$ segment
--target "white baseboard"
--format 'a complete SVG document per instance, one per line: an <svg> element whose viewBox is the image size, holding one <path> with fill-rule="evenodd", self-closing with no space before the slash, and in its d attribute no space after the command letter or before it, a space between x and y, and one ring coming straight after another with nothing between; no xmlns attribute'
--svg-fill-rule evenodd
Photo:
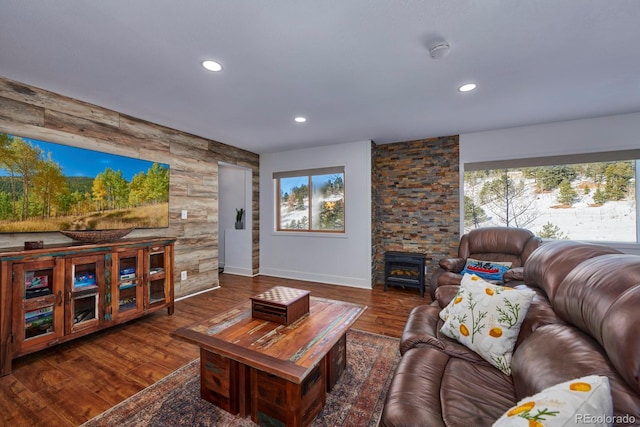
<svg viewBox="0 0 640 427"><path fill-rule="evenodd" d="M299 271L273 268L260 268L260 274L263 275L299 280L330 284L346 286L367 289L372 289L372 282L370 277L365 279L350 277L311 273Z"/></svg>
<svg viewBox="0 0 640 427"><path fill-rule="evenodd" d="M179 301L185 299L204 293L209 292L213 290L220 289L220 287L219 285L217 286L189 294L176 298L175 297L175 301Z"/></svg>
<svg viewBox="0 0 640 427"><path fill-rule="evenodd" d="M223 273L233 274L238 275L250 277L253 277L257 275L253 273L252 269L239 267L235 267L226 265L224 267Z"/></svg>

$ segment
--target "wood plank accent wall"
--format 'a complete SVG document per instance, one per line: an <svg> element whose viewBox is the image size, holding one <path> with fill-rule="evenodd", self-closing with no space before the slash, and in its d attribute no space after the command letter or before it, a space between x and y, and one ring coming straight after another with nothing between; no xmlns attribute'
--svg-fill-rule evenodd
<svg viewBox="0 0 640 427"><path fill-rule="evenodd" d="M175 249L175 291L177 297L218 286L218 162L224 162L252 169L253 201L252 233L253 237L252 260L253 274L259 273L259 155L218 142L175 130L21 83L0 77L0 132L120 155L170 164L169 229L134 230L130 237L168 236L177 237ZM58 233L20 234L0 235L0 247L22 246L24 240L44 240L45 244L66 242L70 240ZM180 282L180 273L185 269L188 273L188 279ZM180 220L182 209L189 211L187 220Z"/></svg>
<svg viewBox="0 0 640 427"><path fill-rule="evenodd" d="M428 270L427 281L438 264L440 259L457 253L460 236L459 169L459 136L451 136L388 144L373 145L372 175L373 225L373 268L375 273L374 282L380 285L384 280L384 253L388 251L399 251L424 253Z"/></svg>

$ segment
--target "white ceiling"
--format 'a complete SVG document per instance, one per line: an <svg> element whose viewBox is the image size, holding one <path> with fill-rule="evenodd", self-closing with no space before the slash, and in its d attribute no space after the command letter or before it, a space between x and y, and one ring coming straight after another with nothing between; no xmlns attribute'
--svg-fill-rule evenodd
<svg viewBox="0 0 640 427"><path fill-rule="evenodd" d="M153 122L260 153L370 139L382 143L640 111L640 0L154 0L0 0L0 75ZM441 60L430 59L428 48L444 39L451 45L450 54ZM204 59L215 59L225 66L221 73L206 72L199 64ZM478 83L477 91L461 94L455 88L469 80ZM296 114L308 117L307 124L293 123Z"/></svg>

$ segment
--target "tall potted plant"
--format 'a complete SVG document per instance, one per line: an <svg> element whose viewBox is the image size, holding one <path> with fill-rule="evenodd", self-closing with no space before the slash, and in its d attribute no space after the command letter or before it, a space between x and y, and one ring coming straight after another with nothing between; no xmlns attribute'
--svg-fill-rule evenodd
<svg viewBox="0 0 640 427"><path fill-rule="evenodd" d="M235 229L244 229L244 224L243 220L244 212L245 212L243 208L236 208L236 216Z"/></svg>

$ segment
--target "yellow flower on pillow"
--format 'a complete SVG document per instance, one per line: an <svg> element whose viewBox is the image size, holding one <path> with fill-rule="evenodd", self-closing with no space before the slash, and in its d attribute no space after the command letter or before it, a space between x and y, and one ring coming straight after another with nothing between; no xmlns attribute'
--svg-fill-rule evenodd
<svg viewBox="0 0 640 427"><path fill-rule="evenodd" d="M535 406L535 402L531 401L530 401L519 405L512 409L507 412L507 416L510 417L517 415L524 412L529 411Z"/></svg>
<svg viewBox="0 0 640 427"><path fill-rule="evenodd" d="M528 310L535 292L528 290L515 290L504 293L505 287L488 283L476 275L464 274L458 293L454 299L441 311L440 316L444 323L440 331L445 335L456 340L477 353L494 366L509 376L510 370L511 355L522 323Z"/></svg>
<svg viewBox="0 0 640 427"><path fill-rule="evenodd" d="M492 427L529 427L581 425L581 421L589 419L589 426L608 426L608 420L613 416L613 404L608 376L589 375L551 386L532 396L526 397L506 412L494 423Z"/></svg>
<svg viewBox="0 0 640 427"><path fill-rule="evenodd" d="M499 338L502 334L502 329L499 327L494 327L489 331L489 335L492 337Z"/></svg>
<svg viewBox="0 0 640 427"><path fill-rule="evenodd" d="M576 391L587 392L591 390L591 386L589 383L583 382L573 382L575 383L571 383L569 387L571 391Z"/></svg>
<svg viewBox="0 0 640 427"><path fill-rule="evenodd" d="M465 337L469 335L469 331L467 327L463 324L460 324L459 329L460 329L460 333Z"/></svg>

